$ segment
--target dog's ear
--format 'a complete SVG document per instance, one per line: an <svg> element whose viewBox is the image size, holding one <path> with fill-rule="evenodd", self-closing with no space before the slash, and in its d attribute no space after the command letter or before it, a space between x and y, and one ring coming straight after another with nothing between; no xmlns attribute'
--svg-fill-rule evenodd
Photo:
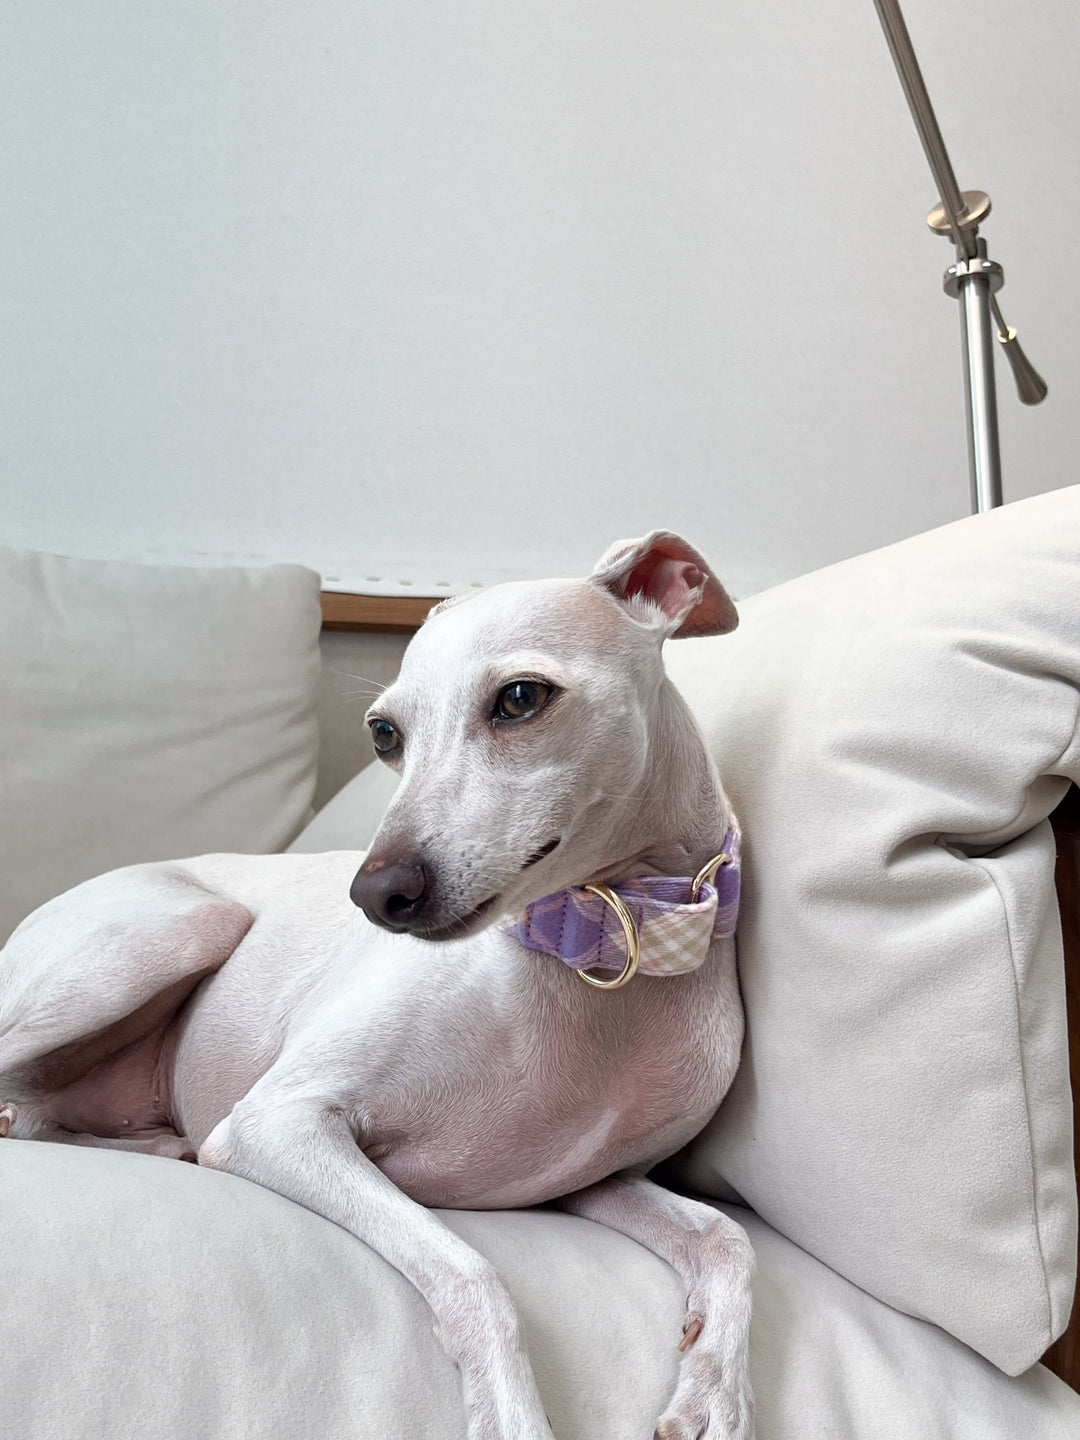
<svg viewBox="0 0 1080 1440"><path fill-rule="evenodd" d="M615 542L600 560L590 578L625 603L638 598L657 608L666 618L665 636L679 638L724 634L736 628L739 620L734 604L702 556L681 537L670 531L656 530L639 540Z"/></svg>

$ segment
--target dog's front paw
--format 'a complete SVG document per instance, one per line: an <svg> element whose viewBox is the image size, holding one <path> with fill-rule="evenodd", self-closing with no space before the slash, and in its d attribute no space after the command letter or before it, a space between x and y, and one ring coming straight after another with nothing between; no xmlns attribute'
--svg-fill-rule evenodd
<svg viewBox="0 0 1080 1440"><path fill-rule="evenodd" d="M748 1375L745 1354L737 1349L733 1357L731 1344L721 1347L727 1358L722 1360L721 1349L709 1346L706 1337L696 1340L702 1328L702 1316L693 1314L687 1318L684 1345L694 1345L682 1362L677 1388L655 1431L655 1440L754 1440L754 1401Z"/></svg>
<svg viewBox="0 0 1080 1440"><path fill-rule="evenodd" d="M17 1119L17 1110L14 1104L0 1102L0 1139L8 1136Z"/></svg>
<svg viewBox="0 0 1080 1440"><path fill-rule="evenodd" d="M749 1390L740 1394L720 1387L711 1387L709 1393L697 1391L684 1395L677 1393L664 1416L658 1421L654 1440L754 1440L753 1400Z"/></svg>

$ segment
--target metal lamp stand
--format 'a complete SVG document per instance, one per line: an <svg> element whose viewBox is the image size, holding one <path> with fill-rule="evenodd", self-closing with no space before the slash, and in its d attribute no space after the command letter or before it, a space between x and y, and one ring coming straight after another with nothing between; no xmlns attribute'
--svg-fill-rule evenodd
<svg viewBox="0 0 1080 1440"><path fill-rule="evenodd" d="M1037 404L1047 395L1047 387L1021 350L1015 330L1006 325L995 297L1005 280L1001 266L988 258L986 244L978 235L979 224L991 213L990 197L981 191L960 192L897 0L874 0L914 122L938 189L941 203L928 214L927 223L934 232L951 238L956 250L956 261L944 274L944 292L960 301L967 411L967 434L973 514L1002 504L1000 455L993 350L995 333L1010 363L1022 403Z"/></svg>

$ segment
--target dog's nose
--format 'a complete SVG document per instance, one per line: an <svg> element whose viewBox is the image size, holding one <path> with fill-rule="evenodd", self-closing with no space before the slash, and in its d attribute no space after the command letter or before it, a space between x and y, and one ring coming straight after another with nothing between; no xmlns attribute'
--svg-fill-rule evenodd
<svg viewBox="0 0 1080 1440"><path fill-rule="evenodd" d="M357 872L350 889L350 897L371 922L393 931L406 931L419 916L428 900L428 880L424 867L417 861L410 859L389 860L369 857Z"/></svg>

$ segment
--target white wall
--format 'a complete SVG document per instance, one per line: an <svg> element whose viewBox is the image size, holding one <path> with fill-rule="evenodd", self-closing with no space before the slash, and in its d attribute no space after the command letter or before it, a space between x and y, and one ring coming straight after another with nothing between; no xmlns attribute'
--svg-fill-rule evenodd
<svg viewBox="0 0 1080 1440"><path fill-rule="evenodd" d="M952 250L922 223L936 197L870 1L464 0L360 4L337 0L13 0L0 11L0 369L1 541L87 555L185 560L298 559L344 588L417 590L586 568L609 539L665 524L694 536L738 594L962 515L968 507L957 308L939 289ZM1080 122L1076 1L907 0L905 10L962 186L989 189L996 208L984 232L1008 276L1001 303L1052 390L1041 409L1020 408L1000 368L1006 496L1013 499L1073 482L1080 430L1077 284L1067 259L1080 227L1075 171Z"/></svg>

